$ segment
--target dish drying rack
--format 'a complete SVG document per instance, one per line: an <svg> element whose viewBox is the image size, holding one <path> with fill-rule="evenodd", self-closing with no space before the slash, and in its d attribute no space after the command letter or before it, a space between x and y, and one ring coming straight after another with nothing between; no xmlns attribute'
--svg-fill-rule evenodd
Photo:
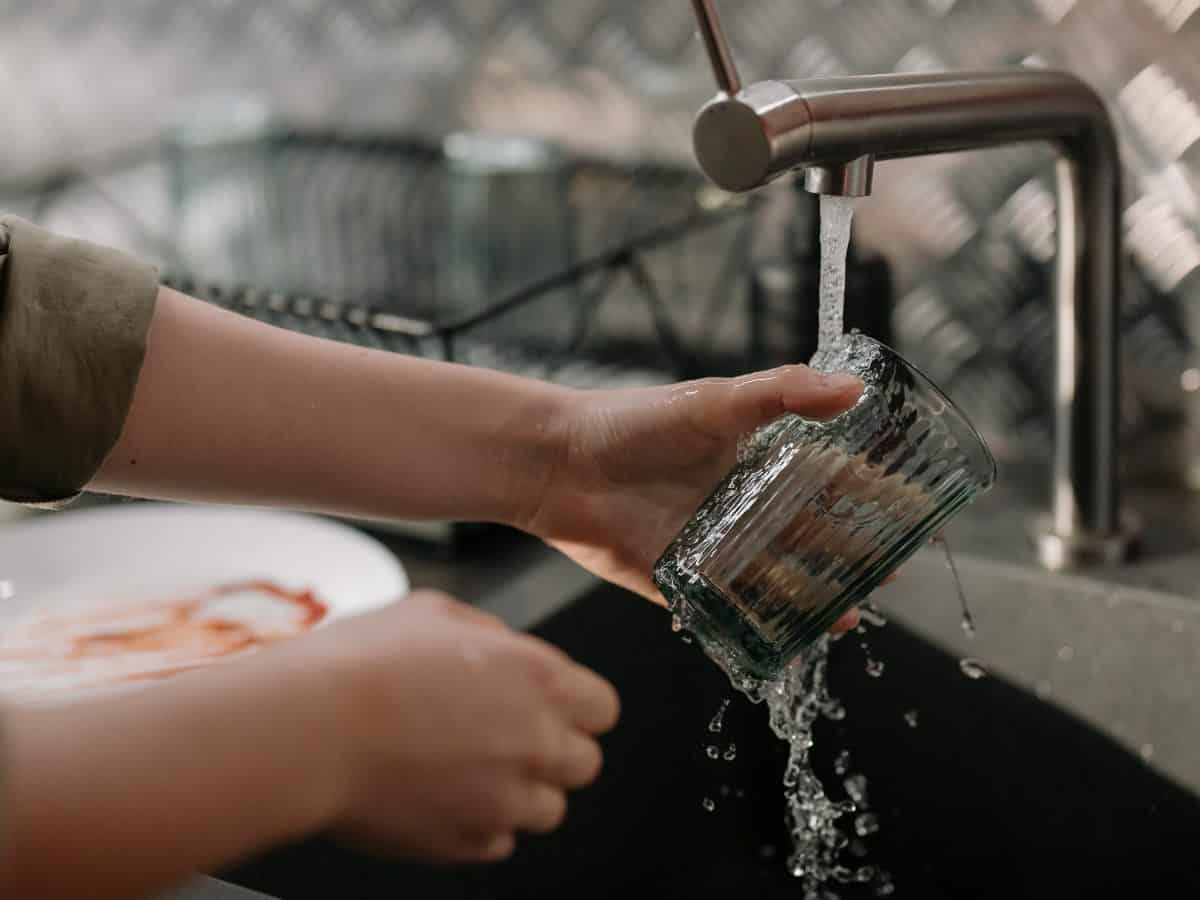
<svg viewBox="0 0 1200 900"><path fill-rule="evenodd" d="M63 173L15 193L0 182L0 201L52 228L115 244L159 263L163 283L271 324L362 346L513 371L580 386L650 383L750 369L759 364L752 335L763 332L762 311L747 302L753 250L760 238L763 197L734 197L712 188L695 172L664 166L559 156L550 146L522 139L523 152L547 154L538 167L496 172L491 161L455 161L440 147L415 141L288 131L245 139L168 141L100 171ZM496 197L510 208L487 208Z"/></svg>
<svg viewBox="0 0 1200 900"><path fill-rule="evenodd" d="M762 218L770 196L737 197L715 190L695 172L658 165L568 157L534 140L501 146L501 156L516 149L537 161L511 171L486 160L453 158L450 138L443 147L415 141L288 131L214 140L180 136L103 168L55 175L17 191L0 183L0 204L56 229L113 244L159 263L163 283L223 307L291 330L376 349L497 369L578 387L632 386L749 370L761 364L762 333L776 328L761 304L750 303L754 251L772 226ZM497 196L507 207L488 207Z"/></svg>

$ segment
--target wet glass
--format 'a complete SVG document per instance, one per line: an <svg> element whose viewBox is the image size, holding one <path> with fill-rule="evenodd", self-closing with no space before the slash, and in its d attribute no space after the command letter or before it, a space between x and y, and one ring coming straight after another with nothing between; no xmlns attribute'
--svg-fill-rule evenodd
<svg viewBox="0 0 1200 900"><path fill-rule="evenodd" d="M852 333L816 353L810 364L819 371L851 371L864 381L864 394L852 409L823 423L788 414L765 427L744 442L738 461L655 564L655 580L675 613L723 665L763 678L773 677L852 606L860 602L956 514L993 484L997 470L990 450L972 424L933 382L889 347L864 335Z"/></svg>

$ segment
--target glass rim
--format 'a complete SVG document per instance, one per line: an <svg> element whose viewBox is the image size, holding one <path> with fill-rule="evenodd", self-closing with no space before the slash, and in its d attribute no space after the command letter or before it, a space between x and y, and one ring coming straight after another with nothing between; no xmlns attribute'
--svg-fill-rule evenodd
<svg viewBox="0 0 1200 900"><path fill-rule="evenodd" d="M920 384L943 402L948 410L953 410L953 419L963 425L976 446L982 451L985 466L989 472L981 490L988 490L998 477L998 467L995 457L982 434L966 414L929 375L893 347L875 338L860 331L851 331L843 334L839 340L852 340L866 342L882 350L895 359L914 375Z"/></svg>

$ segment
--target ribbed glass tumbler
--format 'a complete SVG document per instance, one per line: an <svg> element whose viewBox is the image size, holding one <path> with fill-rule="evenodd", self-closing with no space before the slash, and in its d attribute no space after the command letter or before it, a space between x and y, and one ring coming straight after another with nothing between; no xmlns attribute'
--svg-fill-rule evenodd
<svg viewBox="0 0 1200 900"><path fill-rule="evenodd" d="M788 414L760 430L746 444L738 463L697 511L655 565L655 581L673 609L711 655L728 668L760 678L772 678L848 609L861 601L960 510L994 483L997 468L986 443L959 409L929 379L890 348L864 335L853 333L813 356L811 367L823 371L851 371L862 379L866 388L854 408L824 423Z"/></svg>

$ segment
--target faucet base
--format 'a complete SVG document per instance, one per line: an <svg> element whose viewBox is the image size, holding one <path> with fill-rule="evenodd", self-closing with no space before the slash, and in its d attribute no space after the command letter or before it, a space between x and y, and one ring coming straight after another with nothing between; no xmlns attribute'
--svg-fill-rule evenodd
<svg viewBox="0 0 1200 900"><path fill-rule="evenodd" d="M1039 564L1051 571L1059 571L1081 569L1096 566L1115 565L1127 560L1135 549L1141 529L1140 519L1134 512L1126 510L1120 514L1120 528L1116 533L1092 534L1081 531L1071 535L1062 535L1054 530L1051 515L1040 515L1034 520L1031 531Z"/></svg>

